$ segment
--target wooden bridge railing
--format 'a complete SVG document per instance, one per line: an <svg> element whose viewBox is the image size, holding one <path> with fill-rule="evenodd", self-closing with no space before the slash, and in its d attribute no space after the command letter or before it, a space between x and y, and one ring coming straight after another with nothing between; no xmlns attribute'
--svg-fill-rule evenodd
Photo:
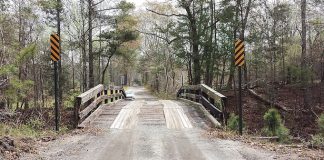
<svg viewBox="0 0 324 160"><path fill-rule="evenodd" d="M106 88L101 84L98 85L81 94L75 98L74 107L75 127L79 127L77 126L84 121L89 115L101 105L110 103L126 97L123 87L113 86Z"/></svg>
<svg viewBox="0 0 324 160"><path fill-rule="evenodd" d="M196 85L184 86L179 89L177 95L177 97L183 98L196 102L201 103L211 114L212 115L222 123L224 124L225 123L225 119L226 108L225 103L226 105L226 96L223 95L204 84L199 84L201 85Z"/></svg>

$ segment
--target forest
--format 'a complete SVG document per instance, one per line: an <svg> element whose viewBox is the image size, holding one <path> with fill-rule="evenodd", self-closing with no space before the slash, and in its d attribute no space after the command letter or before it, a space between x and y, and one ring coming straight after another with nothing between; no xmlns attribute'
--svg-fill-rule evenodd
<svg viewBox="0 0 324 160"><path fill-rule="evenodd" d="M72 129L71 119L73 112L74 97L99 84L107 86L144 86L157 96L172 100L181 86L204 84L227 96L228 126L237 125L235 119L238 112L237 104L238 90L241 86L243 93L244 132L250 134L263 134L264 120L267 121L266 113L279 115L278 122L283 131L279 133L266 133L265 136L278 136L278 134L286 134L295 141L309 141L323 147L324 139L324 1L320 0L187 0L147 1L139 8L133 3L123 0L0 0L0 137L5 135L20 136L28 134L36 137L44 134L35 130L54 130L54 86L53 63L50 58L49 39L51 33L59 33L61 40L61 59L58 64L59 78L59 105L63 132ZM238 69L234 63L234 43L238 38L245 42L245 63L242 67L243 85L238 87Z"/></svg>

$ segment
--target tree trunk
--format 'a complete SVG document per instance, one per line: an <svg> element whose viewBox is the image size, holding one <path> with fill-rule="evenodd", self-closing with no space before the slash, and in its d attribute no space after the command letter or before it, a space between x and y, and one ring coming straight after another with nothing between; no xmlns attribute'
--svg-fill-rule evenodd
<svg viewBox="0 0 324 160"><path fill-rule="evenodd" d="M104 84L105 80L105 75L107 70L109 66L110 61L113 55L113 54L109 56L108 59L108 60L105 67L102 72L102 78L101 76L102 80L101 78L101 84Z"/></svg>
<svg viewBox="0 0 324 160"><path fill-rule="evenodd" d="M302 29L302 33L301 37L302 41L302 45L301 62L301 69L305 69L306 65L306 38L307 34L306 27L306 0L302 0L301 3L301 13ZM302 77L303 82L305 82L305 78Z"/></svg>
<svg viewBox="0 0 324 160"><path fill-rule="evenodd" d="M88 23L89 27L88 31L89 30L88 34L89 48L88 47L89 51L89 88L93 88L94 86L94 68L93 64L94 58L92 51L92 15L93 17L92 12L93 8L92 7L92 0L88 0Z"/></svg>
<svg viewBox="0 0 324 160"><path fill-rule="evenodd" d="M192 81L192 69L191 65L192 67L191 63L191 59L189 59L188 66L188 82L191 86L193 84Z"/></svg>
<svg viewBox="0 0 324 160"><path fill-rule="evenodd" d="M191 11L190 6L190 4L187 4L183 6L187 13L187 17L190 23L189 24L190 31L189 32L190 37L191 41L192 51L192 57L191 57L193 64L193 78L192 82L195 86L195 84L200 84L201 77L201 73L200 69L201 69L200 63L199 46L199 37L198 32L196 19L195 14L195 10ZM194 3L194 1L191 2Z"/></svg>
<svg viewBox="0 0 324 160"><path fill-rule="evenodd" d="M72 86L74 90L75 88L75 70L74 61L74 57L73 52L71 57L72 59Z"/></svg>
<svg viewBox="0 0 324 160"><path fill-rule="evenodd" d="M306 47L307 43L306 38L307 34L306 17L306 0L302 0L301 3L301 12L302 30L301 38L302 40L302 45L301 62L301 68L302 72L305 72L307 70L306 61ZM304 108L307 109L309 108L309 91L307 79L307 75L303 75L305 76L301 76L301 78L304 88Z"/></svg>
<svg viewBox="0 0 324 160"><path fill-rule="evenodd" d="M80 8L82 22L81 35L81 46L82 62L82 92L86 92L84 91L88 90L87 79L87 69L86 46L85 29L85 23L84 8L84 0L81 0L80 6L81 10Z"/></svg>
<svg viewBox="0 0 324 160"><path fill-rule="evenodd" d="M212 54L214 54L213 44L214 28L213 26L211 27L210 28L210 33L207 46L206 47L207 52L206 67L205 80L205 84L211 87L212 86L213 76L213 68L212 70L213 64L213 58ZM210 23L211 25L214 25L214 4L213 0L211 0L210 3L210 15L211 19Z"/></svg>

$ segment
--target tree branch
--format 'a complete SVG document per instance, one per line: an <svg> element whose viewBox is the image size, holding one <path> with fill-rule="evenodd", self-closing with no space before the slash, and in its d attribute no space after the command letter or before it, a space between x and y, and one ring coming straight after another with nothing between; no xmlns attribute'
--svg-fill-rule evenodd
<svg viewBox="0 0 324 160"><path fill-rule="evenodd" d="M106 0L102 0L92 5L92 7L93 7L105 1Z"/></svg>
<svg viewBox="0 0 324 160"><path fill-rule="evenodd" d="M150 33L141 31L140 30L136 30L137 32L148 35L155 36L158 38L159 38L167 42L168 46L169 45L175 41L179 39L177 38L173 38L175 39L169 40L168 38L160 36L154 33Z"/></svg>
<svg viewBox="0 0 324 160"><path fill-rule="evenodd" d="M99 12L113 10L117 10L121 8L108 8L106 9L96 10L96 12Z"/></svg>
<svg viewBox="0 0 324 160"><path fill-rule="evenodd" d="M159 15L169 17L175 16L178 17L188 17L186 15L182 14L166 14L157 12L153 10L149 9L146 8L146 10L156 14Z"/></svg>

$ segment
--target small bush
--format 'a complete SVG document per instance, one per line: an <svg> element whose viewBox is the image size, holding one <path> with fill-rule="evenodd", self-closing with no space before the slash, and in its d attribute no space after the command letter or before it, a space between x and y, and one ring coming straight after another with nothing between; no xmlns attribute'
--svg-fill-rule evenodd
<svg viewBox="0 0 324 160"><path fill-rule="evenodd" d="M29 127L35 130L42 130L45 125L44 122L39 119L33 118L35 119L30 119L27 124Z"/></svg>
<svg viewBox="0 0 324 160"><path fill-rule="evenodd" d="M317 121L319 128L320 133L318 134L322 134L320 135L324 137L324 113L322 113L320 117L319 117Z"/></svg>
<svg viewBox="0 0 324 160"><path fill-rule="evenodd" d="M311 145L314 147L324 148L324 137L319 134L318 134L314 136L312 136Z"/></svg>
<svg viewBox="0 0 324 160"><path fill-rule="evenodd" d="M324 148L324 114L321 114L321 115L318 119L317 121L319 129L319 133L314 136L312 136L312 138L311 142L312 146L316 146L322 148Z"/></svg>
<svg viewBox="0 0 324 160"><path fill-rule="evenodd" d="M283 124L281 117L279 113L276 109L272 108L266 112L264 116L265 126L262 130L262 132L268 136L278 136L280 142L288 142L290 138L289 135L289 129L286 128Z"/></svg>
<svg viewBox="0 0 324 160"><path fill-rule="evenodd" d="M75 97L76 97L81 94L80 91L76 90L70 90L68 93L69 97L68 95L66 99L64 99L64 106L67 108L72 108L74 107L74 103Z"/></svg>
<svg viewBox="0 0 324 160"><path fill-rule="evenodd" d="M238 131L239 127L239 116L238 116L233 113L231 113L228 120L228 128L233 131Z"/></svg>

